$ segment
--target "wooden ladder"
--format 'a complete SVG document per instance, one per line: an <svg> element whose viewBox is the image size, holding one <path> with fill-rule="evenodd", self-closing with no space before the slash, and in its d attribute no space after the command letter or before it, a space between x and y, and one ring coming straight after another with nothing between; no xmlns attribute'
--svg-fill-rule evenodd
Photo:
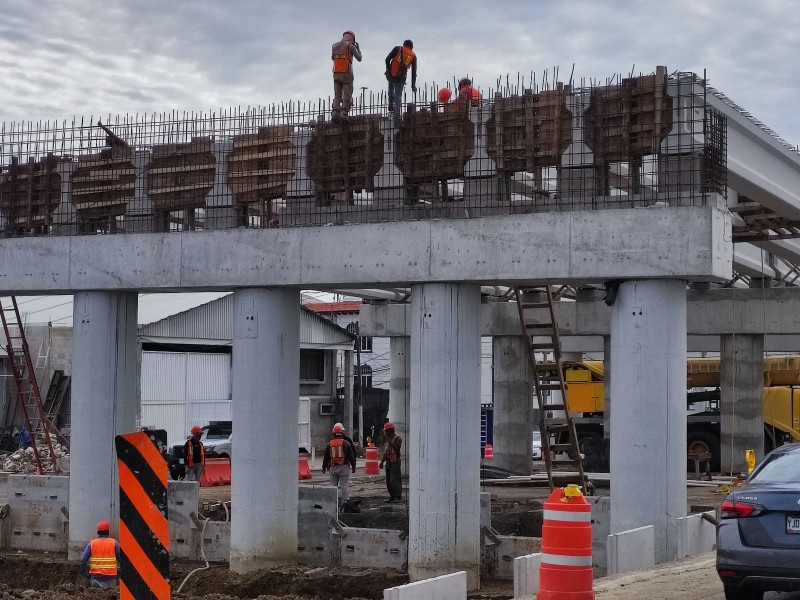
<svg viewBox="0 0 800 600"><path fill-rule="evenodd" d="M554 467L571 467L570 472L558 477L561 483L576 483L581 486L585 494L589 492L587 479L584 470L576 433L574 419L566 403L567 394L562 361L562 353L558 327L555 314L553 294L548 285L544 290L529 290L543 298L533 301L526 300L524 295L530 291L515 286L514 291L527 355L534 381L534 387L539 409L539 428L541 433L542 451L551 490L555 489L554 476ZM555 403L546 403L549 392L560 392L560 399ZM548 362L537 358L537 354L552 354L553 360ZM567 458L557 458L552 455L565 455ZM547 309L543 319L541 309Z"/></svg>

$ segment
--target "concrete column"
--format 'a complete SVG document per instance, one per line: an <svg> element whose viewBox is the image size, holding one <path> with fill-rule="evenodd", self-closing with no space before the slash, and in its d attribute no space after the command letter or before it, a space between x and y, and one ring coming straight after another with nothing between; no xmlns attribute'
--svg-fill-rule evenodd
<svg viewBox="0 0 800 600"><path fill-rule="evenodd" d="M295 150L295 172L293 177L287 185L286 198L312 198L315 194L315 186L313 181L307 171L308 145L312 137L313 131L309 126L302 128L297 128L290 136L292 144Z"/></svg>
<svg viewBox="0 0 800 600"><path fill-rule="evenodd" d="M596 188L594 158L594 154L585 141L585 113L590 104L590 95L586 93L577 93L567 97L566 101L568 109L572 115L572 141L561 157L561 162L557 181L559 197L564 199L572 198L578 201L591 199L595 194ZM569 208L568 204L563 208Z"/></svg>
<svg viewBox="0 0 800 600"><path fill-rule="evenodd" d="M77 212L72 201L72 188L73 186L72 177L77 167L77 163L70 161L62 161L57 164L56 170L60 177L60 198L59 205L53 214L53 231L54 235L74 235L78 233L78 225Z"/></svg>
<svg viewBox="0 0 800 600"><path fill-rule="evenodd" d="M406 441L409 437L409 423L410 341L410 337L391 337L390 342L390 391L388 413L387 417L389 421L395 424L397 433ZM401 451L401 471L403 476L407 477L409 472L408 457L408 444L403 444Z"/></svg>
<svg viewBox="0 0 800 600"><path fill-rule="evenodd" d="M603 436L605 440L610 440L612 402L611 401L611 337L605 334L603 337L604 387L604 391Z"/></svg>
<svg viewBox="0 0 800 600"><path fill-rule="evenodd" d="M390 119L384 118L380 124L380 130L384 140L384 149L383 164L373 178L374 188L373 196L374 200L383 202L395 200L400 201L404 200L404 180L403 175L395 162L395 137L397 130Z"/></svg>
<svg viewBox="0 0 800 600"><path fill-rule="evenodd" d="M344 352L344 387L345 401L344 414L343 418L348 436L353 436L353 402L354 398L353 394L354 386L354 350L348 350Z"/></svg>
<svg viewBox="0 0 800 600"><path fill-rule="evenodd" d="M625 281L620 285L611 315L611 395L614 405L610 424L615 434L611 439L611 534L647 525L655 525L656 562L675 560L678 551L677 518L686 516L686 372L687 334L685 282L674 280Z"/></svg>
<svg viewBox="0 0 800 600"><path fill-rule="evenodd" d="M126 205L125 214L125 229L127 233L144 232L152 232L156 230L154 216L153 203L147 192L148 166L151 160L151 151L135 151L133 158L133 163L135 175L134 192L134 199Z"/></svg>
<svg viewBox="0 0 800 600"><path fill-rule="evenodd" d="M474 127L474 149L473 154L465 165L464 176L464 201L467 205L479 208L487 202L496 198L499 193L499 182L495 161L488 155L488 139L487 124L492 114L490 107L471 107L469 111L469 117Z"/></svg>
<svg viewBox="0 0 800 600"><path fill-rule="evenodd" d="M763 399L764 377L764 335L720 335L721 347L720 376L721 380L721 397L720 401L721 419L721 468L724 473L739 473L747 471L745 452L749 448L755 451L758 461L764 456L764 424Z"/></svg>
<svg viewBox="0 0 800 600"><path fill-rule="evenodd" d="M411 320L411 388L410 435L406 436L410 461L409 502L409 575L413 581L461 570L467 571L469 590L479 587L480 554L480 485L479 474L480 452L480 339L478 325L480 294L477 284L415 284L412 289Z"/></svg>
<svg viewBox="0 0 800 600"><path fill-rule="evenodd" d="M493 369L494 431L493 443L494 455L493 465L523 475L530 475L532 467L532 432L535 425L533 421L532 376L526 355L525 342L523 336L494 336L492 340Z"/></svg>
<svg viewBox="0 0 800 600"><path fill-rule="evenodd" d="M81 292L74 295L73 324L71 465L69 485L69 535L68 554L70 560L79 558L88 540L95 536L97 521L105 519L111 521L113 534L118 535L119 506L118 483L114 436L134 432L136 424L138 371L137 367L136 336L138 295L130 292Z"/></svg>
<svg viewBox="0 0 800 600"><path fill-rule="evenodd" d="M230 556L230 568L237 572L248 572L283 562L293 562L297 552L298 530L298 482L299 340L300 290L287 288L277 289L255 288L238 290L234 293L232 391L232 411L236 449L232 459L232 506Z"/></svg>
<svg viewBox="0 0 800 600"><path fill-rule="evenodd" d="M705 93L700 83L691 80L679 78L667 81L666 93L672 99L672 128L661 144L662 153L658 160L658 185L659 199L673 202L681 200L682 196L694 196L702 189L703 157L702 150L705 144L705 99Z"/></svg>
<svg viewBox="0 0 800 600"><path fill-rule="evenodd" d="M211 190L206 197L205 216L205 225L207 229L216 229L235 228L237 224L237 210L234 196L228 184L229 165L228 160L233 148L232 140L213 141L211 151L215 158L215 164L216 168L214 184Z"/></svg>

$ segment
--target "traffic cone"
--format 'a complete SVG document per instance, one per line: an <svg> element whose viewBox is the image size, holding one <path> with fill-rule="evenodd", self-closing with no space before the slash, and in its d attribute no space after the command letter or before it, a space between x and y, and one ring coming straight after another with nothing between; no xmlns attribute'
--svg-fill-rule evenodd
<svg viewBox="0 0 800 600"><path fill-rule="evenodd" d="M578 486L572 484L564 488L559 488L554 491L544 505L541 552L540 585L537 595L537 600L594 600L595 596L593 589L591 507L581 493Z"/></svg>
<svg viewBox="0 0 800 600"><path fill-rule="evenodd" d="M378 451L374 444L371 442L365 451L366 455L365 468L365 475L379 475L380 473L378 458Z"/></svg>
<svg viewBox="0 0 800 600"><path fill-rule="evenodd" d="M493 454L493 448L492 444L488 443L486 443L484 451L484 459L485 461L489 461L493 460L494 455Z"/></svg>

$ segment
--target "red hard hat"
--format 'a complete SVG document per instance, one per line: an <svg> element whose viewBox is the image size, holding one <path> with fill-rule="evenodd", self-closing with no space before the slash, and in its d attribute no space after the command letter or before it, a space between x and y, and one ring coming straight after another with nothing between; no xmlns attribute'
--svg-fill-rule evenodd
<svg viewBox="0 0 800 600"><path fill-rule="evenodd" d="M338 423L333 427L332 432L334 434L342 434L344 431L344 427Z"/></svg>
<svg viewBox="0 0 800 600"><path fill-rule="evenodd" d="M392 430L396 429L393 423L389 422L386 423L385 423L383 427L384 431Z"/></svg>
<svg viewBox="0 0 800 600"><path fill-rule="evenodd" d="M459 88L463 87L467 85L472 85L472 81L467 77L462 77L458 82L458 84Z"/></svg>
<svg viewBox="0 0 800 600"><path fill-rule="evenodd" d="M202 432L202 428L199 426L196 425L191 428L191 433L193 434L200 433Z"/></svg>
<svg viewBox="0 0 800 600"><path fill-rule="evenodd" d="M448 88L441 88L438 93L438 101L443 104L449 102L452 97L452 91Z"/></svg>
<svg viewBox="0 0 800 600"><path fill-rule="evenodd" d="M101 531L110 531L111 526L109 522L104 520L99 522L98 523L96 529L98 532Z"/></svg>
<svg viewBox="0 0 800 600"><path fill-rule="evenodd" d="M348 35L352 36L354 42L356 38L356 37L353 31L349 30L347 30L342 34L343 36Z"/></svg>

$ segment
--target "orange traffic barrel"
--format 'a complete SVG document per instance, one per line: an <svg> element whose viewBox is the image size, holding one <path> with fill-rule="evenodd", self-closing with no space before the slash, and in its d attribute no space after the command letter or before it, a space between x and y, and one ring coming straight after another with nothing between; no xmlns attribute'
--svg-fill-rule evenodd
<svg viewBox="0 0 800 600"><path fill-rule="evenodd" d="M540 585L537 595L537 600L593 600L595 596L593 589L591 508L576 485L569 485L565 488L559 488L554 491L544 505L541 552Z"/></svg>
<svg viewBox="0 0 800 600"><path fill-rule="evenodd" d="M298 476L299 480L305 480L313 478L311 473L308 461L308 453L304 452L299 452L298 471Z"/></svg>
<svg viewBox="0 0 800 600"><path fill-rule="evenodd" d="M378 450L371 442L366 449L365 475L379 475L380 472L378 458Z"/></svg>
<svg viewBox="0 0 800 600"><path fill-rule="evenodd" d="M492 444L488 443L486 443L484 450L484 460L489 461L493 460L494 457L493 452L493 448Z"/></svg>

